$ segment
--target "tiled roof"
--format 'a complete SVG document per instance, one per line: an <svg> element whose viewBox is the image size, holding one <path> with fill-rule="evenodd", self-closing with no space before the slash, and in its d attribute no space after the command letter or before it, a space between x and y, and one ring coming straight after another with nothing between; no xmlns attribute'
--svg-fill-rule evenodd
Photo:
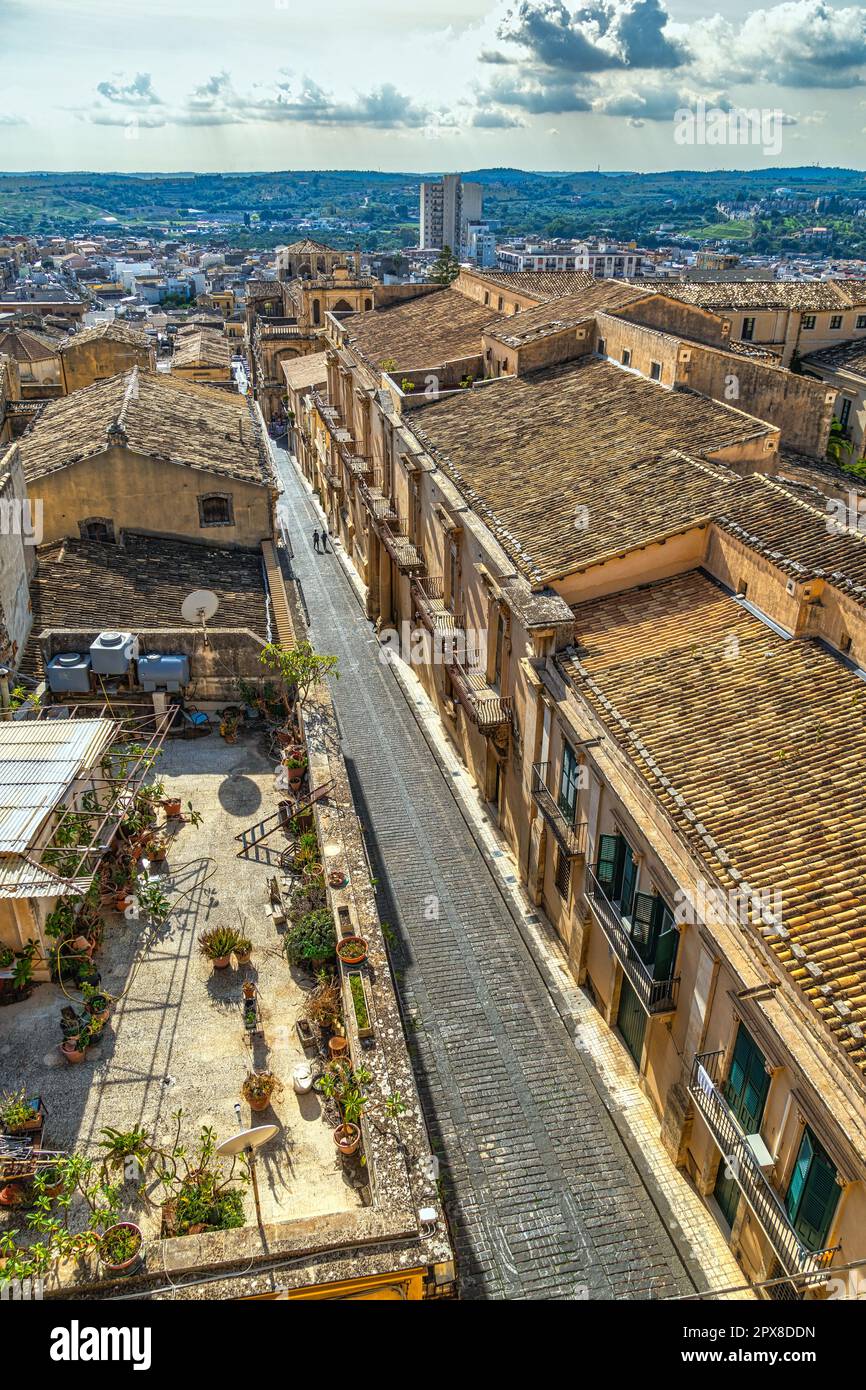
<svg viewBox="0 0 866 1390"><path fill-rule="evenodd" d="M829 370L839 369L866 377L866 336L858 339L848 340L803 356L802 363L804 367L818 367Z"/></svg>
<svg viewBox="0 0 866 1390"><path fill-rule="evenodd" d="M712 310L743 309L788 309L804 312L843 310L854 302L850 294L833 281L747 281L701 282L665 280L658 291L666 296L699 307Z"/></svg>
<svg viewBox="0 0 866 1390"><path fill-rule="evenodd" d="M488 330L490 334L509 346L517 347L526 342L543 337L574 325L601 310L617 309L645 297L648 291L642 291L614 280L591 280L586 287L571 295L555 299L490 325Z"/></svg>
<svg viewBox="0 0 866 1390"><path fill-rule="evenodd" d="M269 451L247 398L187 381L167 373L141 372L136 368L49 402L29 431L19 441L25 477L30 481L107 450L114 441L134 452L254 483L270 484L272 475Z"/></svg>
<svg viewBox="0 0 866 1390"><path fill-rule="evenodd" d="M51 339L27 329L18 329L0 330L0 354L11 357L20 362L45 360L56 355L61 347L62 340Z"/></svg>
<svg viewBox="0 0 866 1390"><path fill-rule="evenodd" d="M449 360L481 353L481 331L491 323L491 308L475 302L453 288L448 288L399 304L345 317L341 322L349 337L350 346L356 347L372 363L378 366L384 361L394 360L398 371L437 365Z"/></svg>
<svg viewBox="0 0 866 1390"><path fill-rule="evenodd" d="M172 367L230 368L231 355L228 341L222 333L207 327L192 327L182 331L176 336L172 360Z"/></svg>
<svg viewBox="0 0 866 1390"><path fill-rule="evenodd" d="M866 723L866 684L815 642L783 639L698 571L576 606L577 655L562 662L566 674L634 764L678 828L723 887L781 893L782 934L762 923L760 933L855 1066L866 1075L866 769L854 731Z"/></svg>
<svg viewBox="0 0 866 1390"><path fill-rule="evenodd" d="M321 352L282 360L280 364L287 386L291 389L304 389L327 383L326 352Z"/></svg>
<svg viewBox="0 0 866 1390"><path fill-rule="evenodd" d="M267 607L260 552L230 548L222 549L194 543L126 534L124 546L70 538L37 548L37 569L30 589L34 620L22 667L26 674L41 674L41 659L35 638L46 628L65 628L84 632L110 629L134 632L147 628L184 628L180 609L185 596L199 588L215 592L221 603L212 628L248 628L264 638L267 633Z"/></svg>
<svg viewBox="0 0 866 1390"><path fill-rule="evenodd" d="M519 378L505 378L412 411L410 426L494 532L502 546L525 575L536 582L643 543L651 535L664 535L714 510L720 479L734 478L727 470L703 469L689 460L670 461L671 449L710 457L719 449L768 434L769 427L751 417L688 392L672 392L614 364L593 357ZM577 505L588 508L589 525L576 525Z"/></svg>
<svg viewBox="0 0 866 1390"><path fill-rule="evenodd" d="M476 277L489 282L494 286L511 290L524 295L535 297L540 303L578 293L597 282L594 277L584 272L553 272L523 271L519 272L485 271Z"/></svg>
<svg viewBox="0 0 866 1390"><path fill-rule="evenodd" d="M67 352L89 342L104 339L121 343L147 351L150 342L146 333L116 320L112 322L102 322L83 329L64 340L60 347L60 352Z"/></svg>

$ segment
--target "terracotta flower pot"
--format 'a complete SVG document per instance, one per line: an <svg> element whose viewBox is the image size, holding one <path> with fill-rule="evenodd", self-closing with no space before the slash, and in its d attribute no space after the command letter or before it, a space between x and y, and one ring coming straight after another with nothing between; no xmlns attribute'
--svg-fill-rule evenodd
<svg viewBox="0 0 866 1390"><path fill-rule="evenodd" d="M230 956L227 956L212 958L211 962L213 969L223 969L228 967L230 963Z"/></svg>
<svg viewBox="0 0 866 1390"><path fill-rule="evenodd" d="M72 1063L79 1063L83 1062L86 1056L86 1049L79 1049L75 1040L69 1039L60 1044L60 1049L67 1062Z"/></svg>
<svg viewBox="0 0 866 1390"><path fill-rule="evenodd" d="M348 1046L348 1039L340 1035L335 1035L329 1039L329 1054L332 1059L337 1059L343 1056L347 1052Z"/></svg>
<svg viewBox="0 0 866 1390"><path fill-rule="evenodd" d="M333 1132L334 1143L342 1155L350 1155L356 1152L361 1142L361 1132L359 1127L353 1124L345 1125L341 1124Z"/></svg>
<svg viewBox="0 0 866 1390"><path fill-rule="evenodd" d="M236 962L239 967L250 964L252 952L250 951L244 953L236 952Z"/></svg>
<svg viewBox="0 0 866 1390"><path fill-rule="evenodd" d="M23 1188L19 1184L11 1183L0 1188L0 1206L9 1207L14 1207L22 1205L26 1200Z"/></svg>
<svg viewBox="0 0 866 1390"><path fill-rule="evenodd" d="M247 1096L246 1098L251 1109L256 1112L261 1112L268 1108L270 1104L270 1096L262 1097L255 1097Z"/></svg>
<svg viewBox="0 0 866 1390"><path fill-rule="evenodd" d="M182 802L180 797L175 798L168 798L163 803L167 818L177 818L181 816Z"/></svg>
<svg viewBox="0 0 866 1390"><path fill-rule="evenodd" d="M340 869L332 869L328 875L328 883L332 888L337 889L344 887L347 881L344 871Z"/></svg>
<svg viewBox="0 0 866 1390"><path fill-rule="evenodd" d="M367 941L358 936L348 936L341 939L337 944L337 956L344 965L359 965L367 958L368 946Z"/></svg>
<svg viewBox="0 0 866 1390"><path fill-rule="evenodd" d="M132 1268L140 1258L142 1252L143 1242L142 1232L136 1224L131 1222L119 1222L107 1229L103 1236L103 1240L113 1231L120 1229L126 1230L138 1237L138 1242L134 1253L127 1259L118 1263L111 1262L100 1251L100 1261L106 1269L114 1273L122 1273Z"/></svg>
<svg viewBox="0 0 866 1390"><path fill-rule="evenodd" d="M119 891L114 895L114 907L116 911L123 912L127 909L131 902L131 893L127 890Z"/></svg>

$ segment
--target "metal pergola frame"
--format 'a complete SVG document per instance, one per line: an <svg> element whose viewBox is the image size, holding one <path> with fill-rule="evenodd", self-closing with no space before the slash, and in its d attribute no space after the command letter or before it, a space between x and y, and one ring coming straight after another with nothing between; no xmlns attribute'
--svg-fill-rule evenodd
<svg viewBox="0 0 866 1390"><path fill-rule="evenodd" d="M176 712L170 707L160 715L150 714L118 719L106 702L98 714L89 711L80 717L109 720L115 724L115 734L104 756L111 756L111 749L119 743L140 743L142 747L131 767L119 778L88 772L94 783L112 789L108 803L97 811L80 811L57 803L49 814L62 817L64 812L97 821L87 844L78 846L62 845L53 838L38 846L28 846L14 852L27 863L33 862L34 877L20 881L18 896L26 896L28 888L35 890L55 886L77 892L81 886L75 881L85 877L92 880L96 862L108 851L125 812L134 800L164 742ZM74 870L66 875L57 874L41 860L51 851L78 855ZM34 718L38 720L57 718L47 711L60 708L55 705L42 708ZM78 706L67 707L70 719L75 719Z"/></svg>

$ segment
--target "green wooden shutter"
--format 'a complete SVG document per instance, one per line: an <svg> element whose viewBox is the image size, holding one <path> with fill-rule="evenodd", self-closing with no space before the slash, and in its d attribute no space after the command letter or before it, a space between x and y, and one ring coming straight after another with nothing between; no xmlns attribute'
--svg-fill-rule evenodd
<svg viewBox="0 0 866 1390"><path fill-rule="evenodd" d="M656 980L669 980L673 976L679 941L679 933L675 925L672 913L662 897L656 897L655 904L654 939L653 954L653 975Z"/></svg>
<svg viewBox="0 0 866 1390"><path fill-rule="evenodd" d="M631 916L637 876L637 865L631 850L627 843L621 839L622 851L621 863L622 867L619 888L619 898L621 911L624 916Z"/></svg>
<svg viewBox="0 0 866 1390"><path fill-rule="evenodd" d="M836 1209L841 1191L834 1164L808 1127L803 1137L786 1198L787 1211L798 1235L810 1249L819 1250L825 1246L833 1216Z"/></svg>
<svg viewBox="0 0 866 1390"><path fill-rule="evenodd" d="M752 1038L745 1026L741 1024L738 1031L728 1078L725 1088L726 1098L738 1121L746 1133L757 1133L759 1129L769 1088L769 1082L764 1055Z"/></svg>
<svg viewBox="0 0 866 1390"><path fill-rule="evenodd" d="M596 866L596 877L603 891L610 897L612 892L621 841L618 836L602 835L599 841L599 851Z"/></svg>
<svg viewBox="0 0 866 1390"><path fill-rule="evenodd" d="M631 938L641 958L646 962L652 959L653 925L656 899L654 895L639 892L634 894L631 918Z"/></svg>
<svg viewBox="0 0 866 1390"><path fill-rule="evenodd" d="M578 762L576 754L569 744L565 743L563 747L563 758L558 802L559 808L570 824L574 823L577 803L578 781Z"/></svg>

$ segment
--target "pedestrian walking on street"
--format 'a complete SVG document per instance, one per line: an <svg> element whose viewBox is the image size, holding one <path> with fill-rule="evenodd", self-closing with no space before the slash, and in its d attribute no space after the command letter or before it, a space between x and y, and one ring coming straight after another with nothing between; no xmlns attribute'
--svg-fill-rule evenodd
<svg viewBox="0 0 866 1390"><path fill-rule="evenodd" d="M321 537L322 545L322 549L324 553L329 553L328 540L328 531L327 526L324 526Z"/></svg>
<svg viewBox="0 0 866 1390"><path fill-rule="evenodd" d="M320 538L318 530L313 530L313 537L314 549L316 553L320 553Z"/></svg>

